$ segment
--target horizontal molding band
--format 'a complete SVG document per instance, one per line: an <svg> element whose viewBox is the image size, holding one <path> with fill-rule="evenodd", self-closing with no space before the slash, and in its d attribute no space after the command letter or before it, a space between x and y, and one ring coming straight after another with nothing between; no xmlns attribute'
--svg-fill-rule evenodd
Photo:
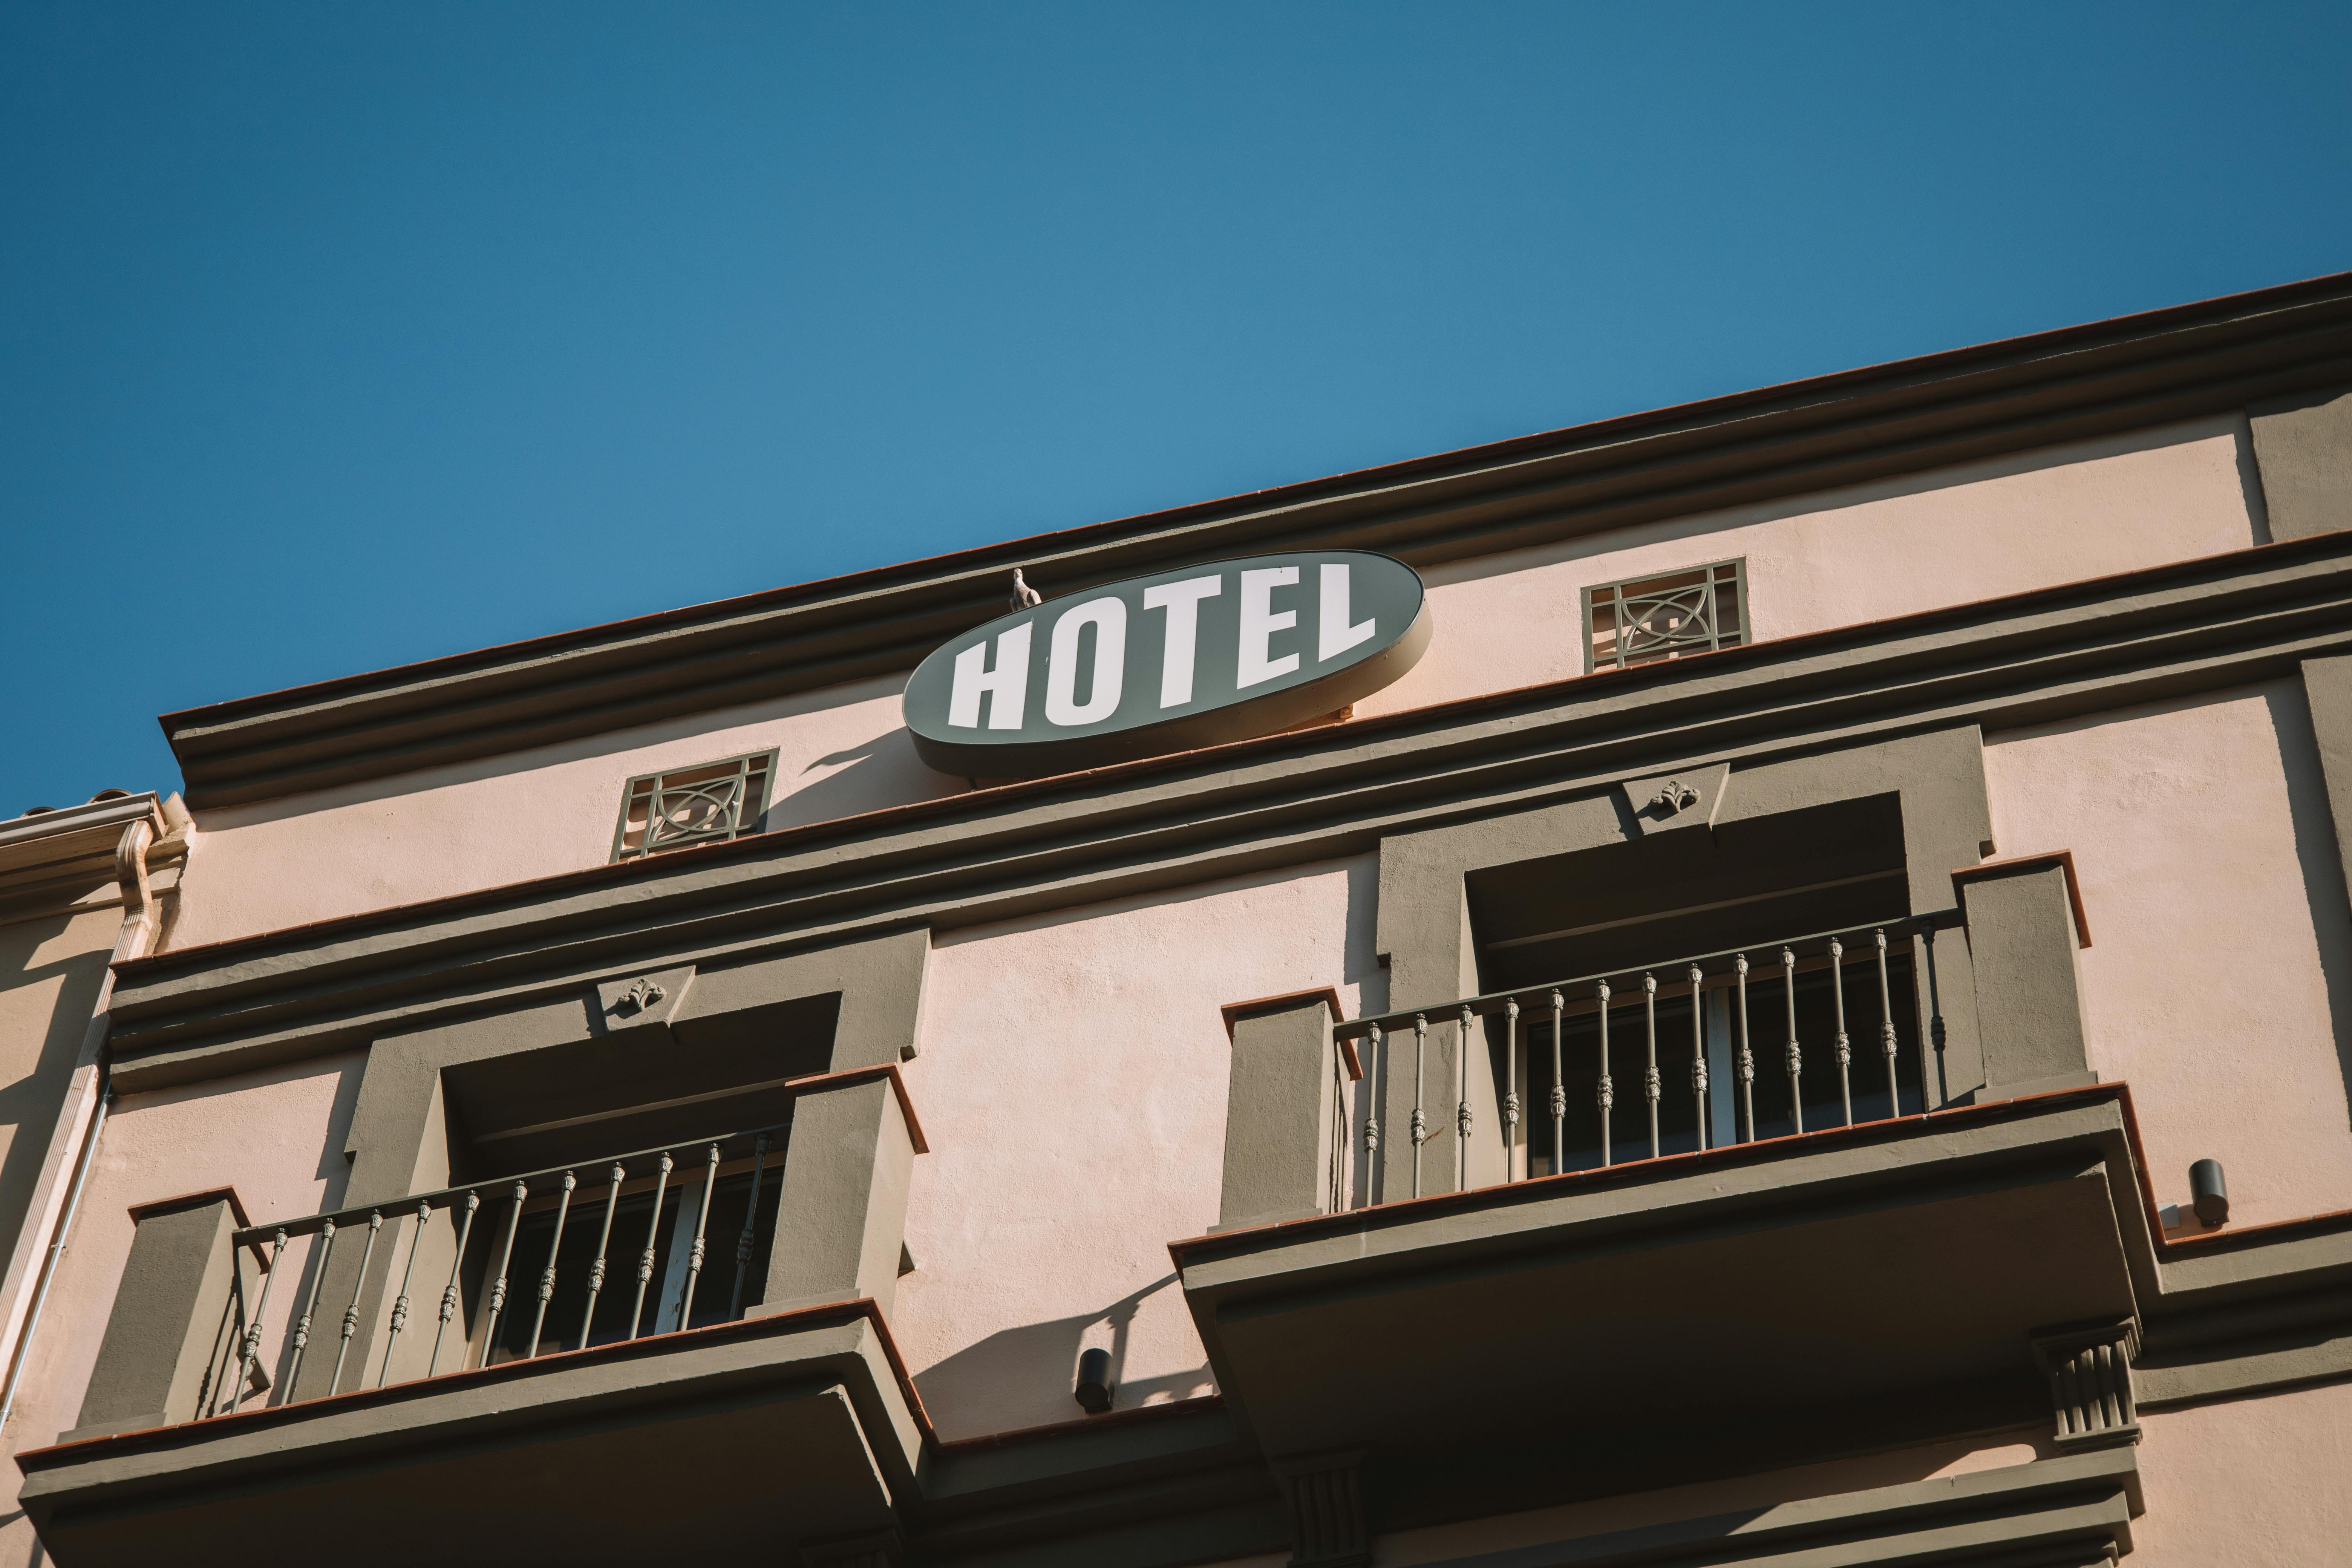
<svg viewBox="0 0 2352 1568"><path fill-rule="evenodd" d="M1784 754L1967 724L2015 725L2275 677L2314 654L2352 649L2352 534L2330 534L2085 584L1447 704L1436 708L903 806L694 850L156 956L121 965L114 1003L116 1069L125 1087L176 1082L361 1043L425 1021L562 991L607 970L667 961L709 963L919 925L945 929L1362 852L1388 836L1567 799L1642 772Z"/></svg>

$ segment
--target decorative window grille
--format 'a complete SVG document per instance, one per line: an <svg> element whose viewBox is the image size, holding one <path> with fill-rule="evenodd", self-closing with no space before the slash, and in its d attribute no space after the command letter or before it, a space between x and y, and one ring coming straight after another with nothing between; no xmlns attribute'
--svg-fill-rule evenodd
<svg viewBox="0 0 2352 1568"><path fill-rule="evenodd" d="M1589 671L1636 665L1743 644L1746 638L1744 558L1585 589L1582 595Z"/></svg>
<svg viewBox="0 0 2352 1568"><path fill-rule="evenodd" d="M625 790L612 858L619 861L709 843L722 842L757 830L769 796L778 753L770 752L632 778Z"/></svg>

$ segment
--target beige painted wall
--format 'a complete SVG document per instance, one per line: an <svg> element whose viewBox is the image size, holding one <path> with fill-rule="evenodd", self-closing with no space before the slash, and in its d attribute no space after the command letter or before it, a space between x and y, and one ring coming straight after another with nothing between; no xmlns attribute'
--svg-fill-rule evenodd
<svg viewBox="0 0 2352 1568"><path fill-rule="evenodd" d="M2260 539L2239 484L2240 420L2216 418L1757 507L1719 511L1438 568L1429 574L1436 630L1429 655L1404 680L1357 706L1365 716L1582 674L1579 590L1594 583L1739 554L1748 558L1758 636L1778 637L2247 546ZM782 752L771 826L796 825L957 792L965 786L921 766L899 721L898 676L282 801L200 813L192 885L203 889L169 940L175 948L594 866L607 859L623 782L630 775L776 746Z"/></svg>
<svg viewBox="0 0 2352 1568"><path fill-rule="evenodd" d="M2187 1166L2204 1156L2223 1162L2235 1226L2352 1207L2352 1122L2338 1039L2352 1045L2345 973L2352 943L2329 816L2299 683L2284 681L1987 737L1986 765L2000 855L2072 849L2095 945L2079 955L2093 1066L2105 1079L2128 1081L2159 1202L2188 1202Z"/></svg>
<svg viewBox="0 0 2352 1568"><path fill-rule="evenodd" d="M339 1199L347 1170L341 1152L364 1053L352 1052L190 1088L125 1097L112 1110L63 1262L25 1370L19 1405L0 1441L8 1455L47 1445L75 1422L135 1228L127 1210L134 1205L196 1191L233 1186L256 1224L320 1213ZM22 1478L14 1462L0 1463L0 1568L37 1562L30 1526L12 1506ZM276 1373L294 1315L284 1303L304 1274L308 1253L294 1245L264 1321L263 1363Z"/></svg>
<svg viewBox="0 0 2352 1568"><path fill-rule="evenodd" d="M174 948L593 867L609 859L624 784L634 775L774 748L781 752L767 824L778 828L966 789L920 765L899 719L899 678L891 678L268 803L199 812L189 879L194 896L170 937Z"/></svg>
<svg viewBox="0 0 2352 1568"><path fill-rule="evenodd" d="M2132 1568L2274 1568L2352 1563L2352 1384L2341 1384L2144 1415L2139 1458L2149 1507L2136 1527Z"/></svg>
<svg viewBox="0 0 2352 1568"><path fill-rule="evenodd" d="M2264 539L2245 500L2238 463L2246 422L2231 416L2187 423L1759 505L1705 513L1435 568L1428 573L1434 624L1431 650L1406 679L1355 707L1363 717L1469 696L1583 675L1580 593L1587 586L1735 557L1746 558L1756 638L1779 638L2243 548Z"/></svg>
<svg viewBox="0 0 2352 1568"><path fill-rule="evenodd" d="M891 1325L940 1435L950 1439L1077 1418L1071 1388L1082 1348L1112 1349L1119 1409L1213 1392L1204 1354L1175 1285L1166 1242L1207 1231L1218 1217L1230 1051L1219 1005L1334 984L1355 1016L1360 982L1377 972L1371 952L1371 856L953 933L935 947L925 994L925 1048L907 1076L933 1152L917 1162L907 1239L918 1270L902 1280Z"/></svg>

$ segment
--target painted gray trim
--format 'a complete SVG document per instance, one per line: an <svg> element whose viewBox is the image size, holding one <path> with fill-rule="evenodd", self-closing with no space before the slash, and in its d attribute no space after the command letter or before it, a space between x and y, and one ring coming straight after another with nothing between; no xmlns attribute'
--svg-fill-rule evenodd
<svg viewBox="0 0 2352 1568"><path fill-rule="evenodd" d="M2272 539L2284 540L2352 527L2352 387L2339 386L2254 403L2247 409Z"/></svg>
<svg viewBox="0 0 2352 1568"><path fill-rule="evenodd" d="M802 1095L794 1103L791 1135L786 1144L776 1233L761 1304L747 1312L763 1317L850 1299L870 1299L886 1314L894 1303L917 1139L904 1114L903 1091L894 1079L866 1079Z"/></svg>
<svg viewBox="0 0 2352 1568"><path fill-rule="evenodd" d="M142 1206L74 1429L58 1436L64 1442L193 1420L234 1327L224 1322L233 1268L240 1266L231 1237L244 1217L233 1194L221 1191ZM247 1271L247 1289L257 1289L258 1269Z"/></svg>
<svg viewBox="0 0 2352 1568"><path fill-rule="evenodd" d="M2299 669L2334 833L2336 852L2346 889L2352 889L2352 655L2304 659Z"/></svg>
<svg viewBox="0 0 2352 1568"><path fill-rule="evenodd" d="M1218 1229L1237 1228L1324 1213L1330 1205L1330 1163L1336 1058L1331 1037L1334 1012L1320 996L1262 1006L1233 1020Z"/></svg>
<svg viewBox="0 0 2352 1568"><path fill-rule="evenodd" d="M2132 1549L2131 1520L2145 1510L2135 1456L2126 1449L2053 1458L2019 1466L1734 1510L1534 1545L1433 1561L1427 1568L1577 1568L1769 1563L1771 1568L1842 1568L1955 1563L2018 1564L2021 1568L2092 1568Z"/></svg>
<svg viewBox="0 0 2352 1568"><path fill-rule="evenodd" d="M971 795L147 959L122 966L114 1004L118 1080L127 1089L159 1087L333 1050L460 1012L513 1006L613 974L680 962L734 962L919 925L947 929L1373 849L1383 837L1577 799L1627 777L1735 759L1745 769L1810 751L1963 725L2012 727L2283 676L2308 658L2352 652L2352 535L2329 534L2130 574L1144 763Z"/></svg>
<svg viewBox="0 0 2352 1568"><path fill-rule="evenodd" d="M685 1533L717 1496L734 1500L746 1538L723 1544L776 1551L802 1529L821 1535L888 1524L894 1500L914 1494L920 1434L880 1329L860 1303L835 1311L727 1325L288 1407L18 1455L22 1505L60 1562L156 1561L153 1543L168 1541L174 1562L231 1563L251 1560L253 1495L270 1495L272 1526L291 1539L334 1541L338 1561L353 1563L414 1562L432 1545L447 1551L446 1521L490 1495L465 1496L465 1486L544 1487L538 1547L570 1560L600 1560L595 1542L555 1541L572 1519L562 1492L572 1471L548 1466L534 1453L560 1432L574 1456L601 1440L643 1461L646 1444L695 1440L697 1412L724 1430L730 1414L761 1411L760 1445L709 1456L709 1483L697 1509L646 1493L646 1527L667 1527L677 1551L697 1549ZM291 1521L289 1503L315 1487L343 1488L330 1517ZM406 1478L439 1462L442 1487L418 1496Z"/></svg>
<svg viewBox="0 0 2352 1568"><path fill-rule="evenodd" d="M2352 375L2352 277L2341 275L1643 414L795 587L166 715L162 720L196 807L248 802L493 754L909 669L941 642L999 614L1015 565L1055 596L1199 561L1287 549L1363 549L1389 552L1421 567L1723 507L1820 490L2238 408Z"/></svg>
<svg viewBox="0 0 2352 1568"><path fill-rule="evenodd" d="M2045 859L2014 865L1978 867L1960 886L1968 920L1964 941L1972 965L1978 1027L1983 1056L1982 1085L1972 1092L1987 1099L2007 1098L2092 1081L2082 999L2072 877L2066 865Z"/></svg>

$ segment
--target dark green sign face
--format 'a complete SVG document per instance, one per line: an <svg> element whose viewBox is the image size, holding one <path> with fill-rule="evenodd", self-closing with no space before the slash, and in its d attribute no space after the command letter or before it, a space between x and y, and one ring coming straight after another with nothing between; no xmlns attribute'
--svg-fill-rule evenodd
<svg viewBox="0 0 2352 1568"><path fill-rule="evenodd" d="M927 766L973 778L1029 777L1265 734L1333 712L1391 683L1416 663L1430 637L1423 584L1409 566L1385 556L1352 551L1274 554L1218 563L1079 592L1002 617L950 641L919 666L904 692L904 718Z"/></svg>

